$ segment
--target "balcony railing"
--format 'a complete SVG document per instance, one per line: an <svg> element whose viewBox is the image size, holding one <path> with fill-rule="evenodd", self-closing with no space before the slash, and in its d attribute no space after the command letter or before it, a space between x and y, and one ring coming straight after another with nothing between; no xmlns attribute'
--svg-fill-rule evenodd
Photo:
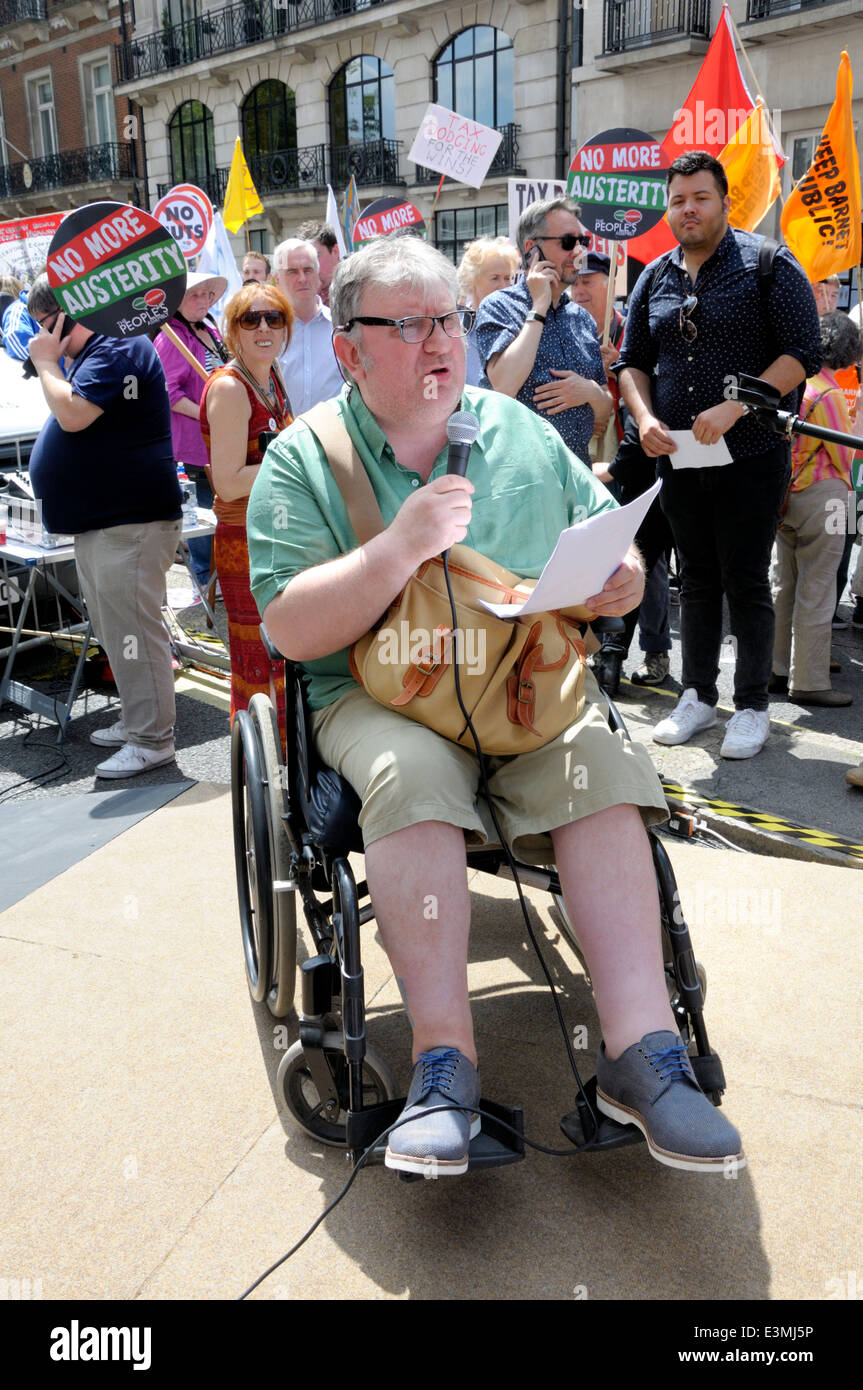
<svg viewBox="0 0 863 1390"><path fill-rule="evenodd" d="M365 144L342 147L312 146L247 156L247 161L257 192L263 196L325 188L328 182L337 189L346 187L351 175L355 177L358 186L403 183L398 174L401 141L382 140ZM197 177L193 174L181 176L203 189L216 207L223 205L229 173L228 167L219 167L207 176ZM157 185L157 198L164 196L182 178L178 176L171 184Z"/></svg>
<svg viewBox="0 0 863 1390"><path fill-rule="evenodd" d="M45 0L0 0L0 27L6 27L22 21L46 21L46 5Z"/></svg>
<svg viewBox="0 0 863 1390"><path fill-rule="evenodd" d="M681 37L695 37L709 39L712 31L710 0L604 0L604 54L611 54L641 49L653 44Z"/></svg>
<svg viewBox="0 0 863 1390"><path fill-rule="evenodd" d="M169 183L157 185L157 199L161 198L166 194L179 182L188 182L202 189L208 196L214 207L221 207L224 201L230 170L228 166L219 166L207 174L201 175L192 174L179 175Z"/></svg>
<svg viewBox="0 0 863 1390"><path fill-rule="evenodd" d="M289 149L250 157L248 163L254 184L260 194L277 194L283 192L325 187L328 181L326 170L326 145Z"/></svg>
<svg viewBox="0 0 863 1390"><path fill-rule="evenodd" d="M516 175L525 172L518 165L518 144L517 137L522 127L512 122L496 128L503 138L488 171L487 178L497 175ZM420 184L431 183L439 183L440 173L421 166L415 166L415 182Z"/></svg>
<svg viewBox="0 0 863 1390"><path fill-rule="evenodd" d="M135 178L131 146L127 143L107 143L89 147L62 151L28 161L32 177L30 184L25 181L25 162L0 167L0 197L19 196L59 188L92 183Z"/></svg>
<svg viewBox="0 0 863 1390"><path fill-rule="evenodd" d="M837 3L840 0L747 0L747 21L750 22L764 19L780 17L803 10L809 10Z"/></svg>
<svg viewBox="0 0 863 1390"><path fill-rule="evenodd" d="M330 175L328 182L335 188L345 188L353 175L358 186L405 183L399 172L400 151L402 142L390 139L381 139L364 143L338 147L329 147Z"/></svg>
<svg viewBox="0 0 863 1390"><path fill-rule="evenodd" d="M126 82L158 74L177 67L305 30L373 8L389 0L280 0L242 0L180 24L164 26L156 33L136 38L115 48L117 82Z"/></svg>

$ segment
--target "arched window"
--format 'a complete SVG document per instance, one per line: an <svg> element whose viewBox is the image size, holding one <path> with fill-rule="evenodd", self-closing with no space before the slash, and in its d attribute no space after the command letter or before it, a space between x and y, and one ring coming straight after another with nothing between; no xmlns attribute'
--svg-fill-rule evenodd
<svg viewBox="0 0 863 1390"><path fill-rule="evenodd" d="M199 101L191 100L179 106L169 121L169 138L171 153L172 183L190 182L203 188L214 201L221 201L218 195L214 139L213 118L209 108Z"/></svg>
<svg viewBox="0 0 863 1390"><path fill-rule="evenodd" d="M394 80L392 69L376 57L363 54L346 64L333 76L329 89L332 182L336 186L347 181L353 173L358 183L382 183L398 181L398 147L395 138Z"/></svg>
<svg viewBox="0 0 863 1390"><path fill-rule="evenodd" d="M254 183L260 192L298 186L296 102L294 93L281 81L271 79L258 84L243 101L241 109L242 144Z"/></svg>
<svg viewBox="0 0 863 1390"><path fill-rule="evenodd" d="M434 101L442 106L490 127L500 127L514 122L513 85L513 48L511 39L502 31L489 26L475 26L460 33L442 50L434 64Z"/></svg>
<svg viewBox="0 0 863 1390"><path fill-rule="evenodd" d="M339 146L395 138L394 89L393 69L375 57L363 55L352 60L337 72L330 83L330 126L332 145Z"/></svg>
<svg viewBox="0 0 863 1390"><path fill-rule="evenodd" d="M283 83L277 80L267 80L257 85L244 100L241 108L243 149L247 158L297 148L296 101L294 93Z"/></svg>

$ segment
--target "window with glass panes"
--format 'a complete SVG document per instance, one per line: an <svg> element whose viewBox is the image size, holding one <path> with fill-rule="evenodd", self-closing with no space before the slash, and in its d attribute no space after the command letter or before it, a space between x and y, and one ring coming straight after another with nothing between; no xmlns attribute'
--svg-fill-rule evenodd
<svg viewBox="0 0 863 1390"><path fill-rule="evenodd" d="M296 98L293 92L283 83L277 80L267 80L255 87L242 104L242 123L244 152L247 158L297 148Z"/></svg>
<svg viewBox="0 0 863 1390"><path fill-rule="evenodd" d="M508 204L500 204L473 208L461 208L436 212L434 233L436 247L457 265L462 258L466 244L478 237L508 235Z"/></svg>
<svg viewBox="0 0 863 1390"><path fill-rule="evenodd" d="M115 136L113 93L109 58L105 57L83 64L83 73L89 142L92 145L100 145L114 142Z"/></svg>
<svg viewBox="0 0 863 1390"><path fill-rule="evenodd" d="M513 48L511 39L502 31L489 26L475 26L460 33L444 48L434 64L434 101L444 107L491 127L498 127L514 122L513 87Z"/></svg>
<svg viewBox="0 0 863 1390"><path fill-rule="evenodd" d="M173 115L169 123L169 134L173 182L186 181L201 185L216 174L213 121L212 113L204 104L195 99L182 104Z"/></svg>
<svg viewBox="0 0 863 1390"><path fill-rule="evenodd" d="M394 89L393 69L375 57L363 54L345 65L332 79L329 91L331 144L335 147L395 138Z"/></svg>

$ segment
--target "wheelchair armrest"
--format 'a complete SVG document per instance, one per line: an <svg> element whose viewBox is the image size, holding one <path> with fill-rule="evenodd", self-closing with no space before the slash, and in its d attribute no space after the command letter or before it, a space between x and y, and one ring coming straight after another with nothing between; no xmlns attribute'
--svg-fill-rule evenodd
<svg viewBox="0 0 863 1390"><path fill-rule="evenodd" d="M261 641L269 659L273 662L280 662L285 660L284 656L278 649L272 640L268 632L264 623L261 623L259 629Z"/></svg>

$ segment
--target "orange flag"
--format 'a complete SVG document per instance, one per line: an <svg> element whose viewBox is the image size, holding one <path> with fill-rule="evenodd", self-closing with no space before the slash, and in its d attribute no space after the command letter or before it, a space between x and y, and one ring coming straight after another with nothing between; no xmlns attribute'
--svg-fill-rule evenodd
<svg viewBox="0 0 863 1390"><path fill-rule="evenodd" d="M748 231L754 231L780 193L780 183L776 153L763 104L760 97L754 109L718 156L727 174L731 204L728 220L732 226Z"/></svg>
<svg viewBox="0 0 863 1390"><path fill-rule="evenodd" d="M854 133L851 107L853 76L848 53L843 50L837 77L836 97L809 169L793 190L782 213L781 228L788 245L813 283L858 264L861 258L861 185L859 160Z"/></svg>

